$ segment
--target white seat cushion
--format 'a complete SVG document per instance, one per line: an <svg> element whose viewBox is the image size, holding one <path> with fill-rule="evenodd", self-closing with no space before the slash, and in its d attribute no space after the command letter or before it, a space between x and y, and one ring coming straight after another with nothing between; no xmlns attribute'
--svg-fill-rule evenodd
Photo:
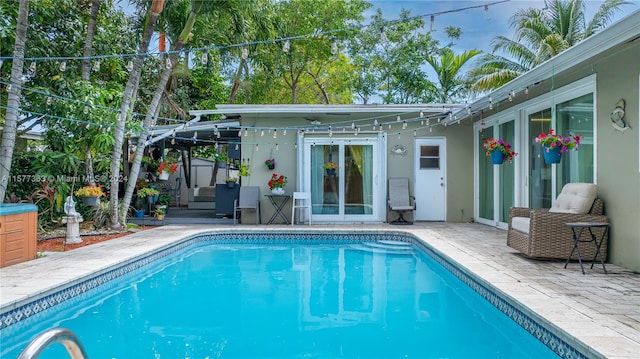
<svg viewBox="0 0 640 359"><path fill-rule="evenodd" d="M563 188L549 212L562 213L583 214L587 214L590 210L597 195L598 186L590 183L568 183Z"/></svg>
<svg viewBox="0 0 640 359"><path fill-rule="evenodd" d="M530 221L530 217L513 217L511 221L512 229L522 233L529 234Z"/></svg>

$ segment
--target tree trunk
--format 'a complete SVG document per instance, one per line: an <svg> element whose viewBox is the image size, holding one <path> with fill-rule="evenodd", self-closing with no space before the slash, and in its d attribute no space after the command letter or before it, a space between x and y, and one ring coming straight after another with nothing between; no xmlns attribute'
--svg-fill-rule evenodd
<svg viewBox="0 0 640 359"><path fill-rule="evenodd" d="M241 64L247 60L241 59L241 63L239 64L238 68L234 77L234 81L229 98L227 103L232 104L236 97L240 86L240 79L242 75L243 68L243 64Z"/></svg>
<svg viewBox="0 0 640 359"><path fill-rule="evenodd" d="M321 84L318 77L310 71L307 71L307 72L312 78L320 90L322 94L326 104L330 104L330 101L329 96L323 84Z"/></svg>
<svg viewBox="0 0 640 359"><path fill-rule="evenodd" d="M90 77L91 64L91 60L88 58L91 56L93 39L97 22L98 11L100 6L100 0L92 0L91 7L90 17L87 28L87 34L83 53L83 57L81 77L83 81L89 81Z"/></svg>
<svg viewBox="0 0 640 359"><path fill-rule="evenodd" d="M139 174L140 168L149 131L155 117L156 118L159 110L161 99L168 81L179 60L179 54L188 40L188 38L198 13L198 8L191 12L183 30L169 57L171 61L171 67L164 69L161 75L153 97L146 114L143 124L143 128L139 137L135 155L123 200L124 204L128 205L131 201L135 187L136 180ZM121 220L124 223L126 219L126 213L123 213Z"/></svg>
<svg viewBox="0 0 640 359"><path fill-rule="evenodd" d="M162 10L164 4L164 0L153 0L148 16L143 37L137 53L142 56L137 56L123 95L123 99L114 132L115 143L114 144L111 162L111 171L110 186L111 184L110 199L111 203L110 212L111 227L115 229L120 229L121 225L119 221L118 191L120 179L120 166L122 162L122 156L123 152L122 148L125 134L124 130L128 111L132 102L131 100L135 95L133 92L137 87L140 77L141 69L144 59L143 55L147 52L152 35L159 15Z"/></svg>
<svg viewBox="0 0 640 359"><path fill-rule="evenodd" d="M11 86L8 95L6 114L2 135L2 140L0 156L0 202L4 201L9 178L12 161L13 152L15 145L20 104L20 97L23 73L25 42L28 24L28 0L20 0L16 31L16 38L14 47L11 78L10 82Z"/></svg>

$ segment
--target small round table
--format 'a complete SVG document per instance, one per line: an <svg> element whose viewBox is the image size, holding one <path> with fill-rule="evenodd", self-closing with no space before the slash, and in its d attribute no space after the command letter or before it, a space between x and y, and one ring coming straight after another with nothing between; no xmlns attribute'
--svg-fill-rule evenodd
<svg viewBox="0 0 640 359"><path fill-rule="evenodd" d="M600 250L609 228L609 222L571 222L564 224L572 229L574 245L565 264L564 268L566 268L575 250L580 264L583 275L585 273L579 249L579 243L584 243L593 242L596 247L596 253L591 264L591 269L599 256L605 275L607 273L602 254ZM593 232L591 228L604 228L602 235L599 240ZM590 239L581 239L582 234L585 229L589 230ZM576 234L576 229L580 230Z"/></svg>

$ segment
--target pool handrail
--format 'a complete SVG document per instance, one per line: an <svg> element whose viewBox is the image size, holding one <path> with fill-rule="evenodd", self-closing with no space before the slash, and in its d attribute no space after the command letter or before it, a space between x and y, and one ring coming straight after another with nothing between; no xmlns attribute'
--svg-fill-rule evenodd
<svg viewBox="0 0 640 359"><path fill-rule="evenodd" d="M50 344L60 343L64 346L72 359L86 359L88 356L78 338L71 330L63 328L52 328L40 334L34 339L29 344L19 355L17 359L30 359L37 358L43 350L47 348Z"/></svg>

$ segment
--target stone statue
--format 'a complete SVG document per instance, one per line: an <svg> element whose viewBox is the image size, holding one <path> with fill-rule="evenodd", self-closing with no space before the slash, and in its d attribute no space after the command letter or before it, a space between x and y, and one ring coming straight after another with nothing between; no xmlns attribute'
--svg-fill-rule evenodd
<svg viewBox="0 0 640 359"><path fill-rule="evenodd" d="M64 207L64 211L67 215L68 216L72 216L77 217L81 215L75 210L75 203L72 196L68 196L65 201Z"/></svg>

